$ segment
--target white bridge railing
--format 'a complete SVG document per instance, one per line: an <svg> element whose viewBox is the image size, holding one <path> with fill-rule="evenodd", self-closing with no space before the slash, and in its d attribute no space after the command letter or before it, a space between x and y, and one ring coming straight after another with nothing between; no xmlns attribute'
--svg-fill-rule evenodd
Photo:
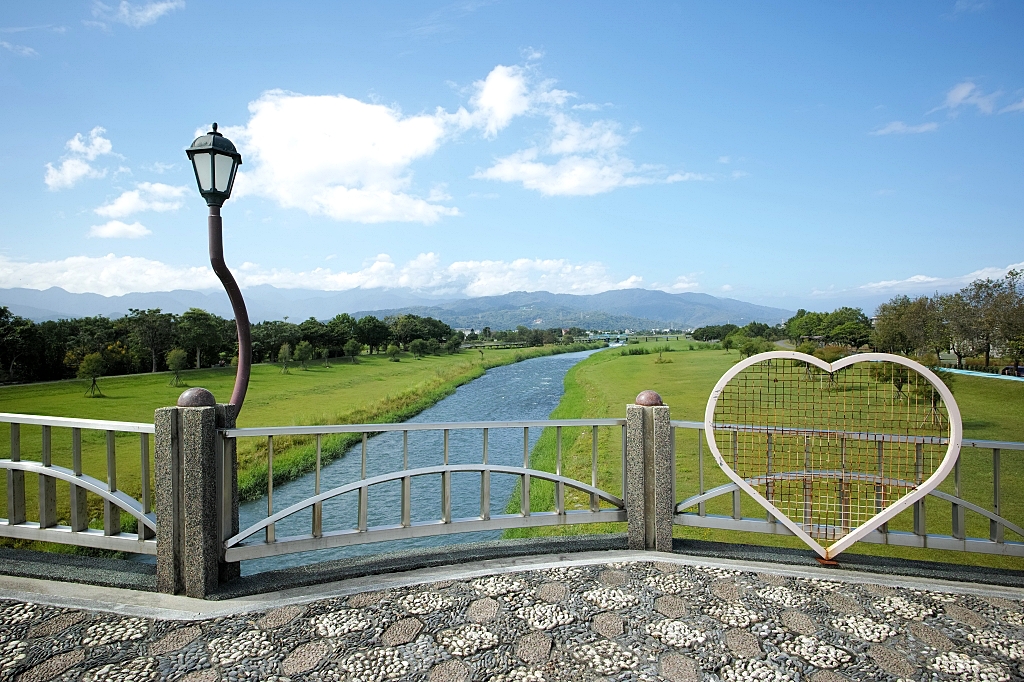
<svg viewBox="0 0 1024 682"><path fill-rule="evenodd" d="M1024 463L1024 442L976 440L965 439L953 472L952 493L935 489L913 506L913 531L893 530L888 523L863 537L865 542L902 546L1018 556L1024 556L1024 528L1004 516L1002 462L1004 450L1018 453L1019 462ZM745 517L742 512L743 495L738 485L731 482L708 488L706 484L704 423L672 420L673 458L679 458L676 448L676 430L683 429L697 433L697 491L675 505L675 524L684 526L785 535L792 535L788 528L767 513L764 518ZM966 487L962 475L963 459L970 449L991 450L991 507L967 500ZM939 443L944 445L946 440L928 436L912 436L877 433L798 429L788 427L775 429L778 433L809 435L877 442L880 446L890 442ZM927 532L926 501L927 496L951 504L950 531L947 535ZM967 537L966 511L979 515L988 520L989 537ZM720 514L708 513L707 504L721 498L730 498L731 513ZM822 472L773 472L772 480L797 479ZM915 484L860 474L874 484L910 487ZM1019 536L1017 541L1007 540L1004 534L1007 530ZM721 472L712 461L710 472L716 476ZM750 430L754 427L735 425L734 431ZM757 485L766 481L758 479L748 479L748 484ZM852 477L848 471L842 474L847 481ZM722 430L733 428L725 425Z"/></svg>
<svg viewBox="0 0 1024 682"><path fill-rule="evenodd" d="M619 491L626 489L620 472L614 481L599 481L599 462L610 456L625 460L625 423L624 419L569 420L400 424L368 424L296 427L240 428L220 430L222 439L266 438L267 468L267 516L225 540L225 560L230 562L339 546L469 532L572 524L626 521L625 504ZM313 495L282 509L274 511L274 439L281 436L313 438L316 450ZM359 434L362 440L358 477L321 492L323 438L336 434ZM563 452L563 428L590 431L589 482L567 476ZM402 435L402 465L372 476L367 473L376 463L367 446L370 435L390 433ZM369 526L370 493L400 481L396 522ZM552 472L531 467L530 430L554 429L556 453ZM442 436L433 455L438 465L409 467L409 433L437 432ZM493 477L499 474L518 478L518 513L493 513L492 500L504 510L505 501L493 499ZM479 462L457 463L450 462L450 437L469 432L479 433ZM328 518L325 530L324 504L350 493L357 495L355 513L351 518ZM278 538L277 525L286 519L311 509L309 531ZM521 466L506 437L496 464L491 437L495 431L521 432ZM551 509L531 509L531 484L540 480L552 485ZM413 499L413 480L427 478L438 481L438 500ZM620 429L622 438L614 437L617 453L599 455L599 428ZM460 501L479 495L473 516L453 516L453 499ZM586 508L572 509L566 503L566 489L579 491L588 501ZM414 514L425 504L438 505L428 520L414 520ZM475 474L471 485L458 486L453 479L459 474ZM420 448L415 458L422 463L431 456ZM222 449L230 452L235 444L229 442ZM397 465L397 457L390 457L390 462Z"/></svg>
<svg viewBox="0 0 1024 682"><path fill-rule="evenodd" d="M10 446L7 458L0 458L0 469L6 472L6 518L0 519L0 537L67 544L133 553L156 554L156 518L151 509L151 456L150 439L155 430L153 424L0 413L0 423L9 424ZM118 488L118 441L126 439L118 434L138 434L136 454L139 458L140 500ZM90 451L98 451L100 460L105 453L105 481L94 477L83 471L83 432ZM89 494L100 498L103 504L102 529L90 527ZM26 474L33 474L38 478L37 509L28 510L26 503ZM67 508L58 503L58 481L69 484ZM122 512L136 520L137 533L122 531ZM29 450L39 459L27 459L22 455ZM25 440L29 430L33 435L32 442ZM55 457L69 466L54 464ZM69 523L60 524L62 515Z"/></svg>

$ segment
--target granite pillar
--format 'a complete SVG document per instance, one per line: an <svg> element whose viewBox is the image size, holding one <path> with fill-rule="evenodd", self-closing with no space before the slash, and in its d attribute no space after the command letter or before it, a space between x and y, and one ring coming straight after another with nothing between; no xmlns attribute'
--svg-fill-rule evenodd
<svg viewBox="0 0 1024 682"><path fill-rule="evenodd" d="M238 577L239 565L223 563L223 540L238 532L238 502L234 442L220 439L217 428L231 428L234 424L234 407L227 405L164 408L156 411L157 589L166 593L183 593L190 597L204 598L215 590L220 583Z"/></svg>
<svg viewBox="0 0 1024 682"><path fill-rule="evenodd" d="M626 506L627 512L627 535L630 549L641 550L671 551L674 508L674 481L675 471L671 439L670 410L653 391L645 391L638 396L636 404L627 406Z"/></svg>

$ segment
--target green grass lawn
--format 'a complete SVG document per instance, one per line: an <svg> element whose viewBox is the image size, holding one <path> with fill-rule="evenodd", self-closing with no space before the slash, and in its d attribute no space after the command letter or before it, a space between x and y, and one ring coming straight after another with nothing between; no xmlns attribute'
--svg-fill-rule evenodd
<svg viewBox="0 0 1024 682"><path fill-rule="evenodd" d="M564 347L474 351L416 359L404 353L400 362L390 362L384 355L360 356L355 365L348 360L332 360L329 368L313 362L306 371L294 363L284 375L279 364L255 364L238 426L254 426L400 422L418 413L491 367L570 349ZM155 409L172 405L186 386L170 386L170 372L101 378L99 382L104 398L85 398L88 382L76 380L0 387L0 412L152 423ZM240 493L244 499L257 498L266 491L266 439L243 439L238 444ZM275 438L274 483L280 483L310 471L316 460L311 438ZM140 435L119 433L116 438L118 488L138 497L141 490ZM187 386L201 386L211 390L220 402L229 399L234 381L234 368L215 368L182 372ZM82 431L83 472L106 481L106 453L104 432ZM71 429L55 428L52 432L52 462L56 465L71 467ZM21 458L39 460L41 448L41 427L21 425ZM323 449L326 461L338 456L359 436L324 438ZM36 476L26 475L26 500L29 520L38 520ZM58 515L64 524L69 516L67 485L58 483ZM0 422L0 458L10 457L10 424ZM99 523L102 510L101 500L90 495L90 515ZM6 485L0 485L0 516L6 516ZM153 446L151 435L149 451L152 460Z"/></svg>
<svg viewBox="0 0 1024 682"><path fill-rule="evenodd" d="M571 369L565 379L566 393L551 418L624 417L626 408L641 390L655 389L671 409L674 420L702 421L708 396L721 375L741 358L738 353L715 350L688 351L689 342L668 342L675 352L664 353L660 364L658 354L622 356L618 347L598 353ZM958 375L953 390L963 416L965 439L1024 441L1024 387L1022 383ZM871 554L1021 569L1021 558L931 550L918 550L859 543L849 551ZM963 449L961 455L964 497L989 509L992 503L992 450ZM1024 499L1014 493L1024 485L1024 451L1003 451L1001 490L1005 517L1019 524L1024 523ZM678 429L677 434L677 499L681 500L698 492L697 455L698 431ZM590 481L591 431L563 428L563 469L570 475L582 481ZM615 429L599 429L599 484L617 493L621 485L621 434ZM795 547L806 547L793 537L676 527L676 537ZM951 525L950 505L933 498L926 503L929 533L949 534ZM532 454L535 467L554 470L555 440L552 428L546 431ZM552 487L537 483L531 489L531 509L552 509ZM705 448L705 488L729 482ZM967 512L967 536L988 538L989 520ZM510 531L509 536L544 533L579 533L579 527ZM731 499L721 498L707 505L708 513L731 514ZM912 530L912 512L904 513L889 524L895 530ZM765 513L757 503L744 497L743 515L762 518ZM585 508L589 499L567 493L570 507ZM589 532L617 532L616 523L585 528ZM939 488L952 493L952 475ZM1006 539L1020 541L1013 533L1006 531ZM509 510L519 510L515 496ZM647 344L650 348L666 346L661 342Z"/></svg>

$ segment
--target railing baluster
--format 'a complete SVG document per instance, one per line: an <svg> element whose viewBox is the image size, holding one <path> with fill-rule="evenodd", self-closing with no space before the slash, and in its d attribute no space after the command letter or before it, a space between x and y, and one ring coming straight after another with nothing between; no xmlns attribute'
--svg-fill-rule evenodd
<svg viewBox="0 0 1024 682"><path fill-rule="evenodd" d="M115 431L106 430L106 458L108 491L113 492L117 490ZM104 534L108 536L120 534L121 530L121 518L120 508L109 501L104 501Z"/></svg>
<svg viewBox="0 0 1024 682"><path fill-rule="evenodd" d="M366 532L368 519L368 486L363 486L358 490L357 517L357 530ZM361 459L361 480L365 480L367 476L367 447L368 433L362 432Z"/></svg>
<svg viewBox="0 0 1024 682"><path fill-rule="evenodd" d="M40 528L52 527L57 523L56 500L56 479L50 476L38 475L38 484L39 524ZM42 426L41 464L46 467L51 466L51 426Z"/></svg>
<svg viewBox="0 0 1024 682"><path fill-rule="evenodd" d="M1001 496L1000 492L1001 484L1001 450L994 447L992 451L993 457L993 511L997 516L1001 516ZM998 521L990 520L990 540L999 544L1004 542L1004 526Z"/></svg>
<svg viewBox="0 0 1024 682"><path fill-rule="evenodd" d="M875 485L876 501L876 514L881 512L884 508L885 504L884 497L884 488L882 482L884 478L884 441L880 439L877 442L877 462L879 482ZM879 527L879 531L885 536L885 542L888 543L888 521Z"/></svg>
<svg viewBox="0 0 1024 682"><path fill-rule="evenodd" d="M8 523L13 525L25 523L26 517L24 471L8 469L7 474L7 497L8 507L7 511ZM10 460L15 461L20 461L20 423L10 423Z"/></svg>
<svg viewBox="0 0 1024 682"><path fill-rule="evenodd" d="M742 518L741 499L741 494L739 490L735 490L732 494L732 518L738 520ZM738 471L738 431L732 430L732 440L733 470Z"/></svg>
<svg viewBox="0 0 1024 682"><path fill-rule="evenodd" d="M521 496L521 515L525 517L530 516L531 507L530 490L530 475L527 473L522 475ZM528 469L530 465L529 458L529 427L524 427L523 432L523 468Z"/></svg>
<svg viewBox="0 0 1024 682"><path fill-rule="evenodd" d="M697 429L698 445L698 472L699 494L703 495L705 491L704 466L704 455L703 451L704 437L704 429ZM706 516L706 503L701 501L698 505L698 515L702 517Z"/></svg>
<svg viewBox="0 0 1024 682"><path fill-rule="evenodd" d="M315 440L316 444L315 483L314 494L318 496L321 491L321 475L322 453L322 434L316 434ZM317 537L322 537L322 502L318 502L313 505L312 516L312 536Z"/></svg>
<svg viewBox="0 0 1024 682"><path fill-rule="evenodd" d="M443 463L446 467L449 463L449 429L443 429Z"/></svg>
<svg viewBox="0 0 1024 682"><path fill-rule="evenodd" d="M592 426L592 453L591 463L592 467L591 484L594 488L598 488L598 426ZM590 493L590 508L593 513L599 511L599 498L595 493Z"/></svg>
<svg viewBox="0 0 1024 682"><path fill-rule="evenodd" d="M560 480L555 485L555 513L564 515L565 511L564 485ZM556 426L556 475L562 476L562 426Z"/></svg>
<svg viewBox="0 0 1024 682"><path fill-rule="evenodd" d="M87 502L87 494L84 489L72 484L70 488L70 504L71 526L72 531L79 532L87 529L89 520ZM72 428L72 468L76 476L82 476L81 428Z"/></svg>
<svg viewBox="0 0 1024 682"><path fill-rule="evenodd" d="M267 502L268 516L273 516L273 436L268 436L268 491ZM270 523L266 529L266 542L271 543L275 542L275 523Z"/></svg>
<svg viewBox="0 0 1024 682"><path fill-rule="evenodd" d="M403 527L409 527L411 524L411 476L404 476L402 479L401 502L401 523Z"/></svg>
<svg viewBox="0 0 1024 682"><path fill-rule="evenodd" d="M913 526L915 535L926 536L926 530L925 499L923 498L914 503L914 515ZM923 481L923 443L917 442L915 445L915 484L920 485Z"/></svg>
<svg viewBox="0 0 1024 682"><path fill-rule="evenodd" d="M965 519L965 508L958 504L952 504L952 537L962 540L966 538ZM961 472L961 458L958 457L954 466L954 494L958 499L962 499Z"/></svg>
<svg viewBox="0 0 1024 682"><path fill-rule="evenodd" d="M451 498L451 478L452 476L450 471L444 471L442 474L442 485L441 489L442 503L442 523L451 523L451 518L452 501Z"/></svg>
<svg viewBox="0 0 1024 682"><path fill-rule="evenodd" d="M626 464L627 456L627 429L626 425L621 425L621 478L622 482L621 497L625 501L627 486L627 468Z"/></svg>
<svg viewBox="0 0 1024 682"><path fill-rule="evenodd" d="M152 497L150 479L151 472L150 461L149 434L143 433L140 436L140 482L141 500L142 510L144 514L148 514L152 511L151 504ZM152 537L152 532L147 527L140 523L138 526L138 539L141 541ZM220 439L219 433L217 438Z"/></svg>
<svg viewBox="0 0 1024 682"><path fill-rule="evenodd" d="M487 469L481 472L480 518L487 521L490 517L490 473ZM483 441L482 462L485 467L488 463L488 428L483 428Z"/></svg>
<svg viewBox="0 0 1024 682"><path fill-rule="evenodd" d="M773 454L773 438L771 432L767 436L767 459L766 474L768 477L766 481L766 494L767 500L774 505L774 481L770 476L772 472ZM771 512L767 512L767 521L771 523L775 523L775 519Z"/></svg>
<svg viewBox="0 0 1024 682"><path fill-rule="evenodd" d="M408 528L411 524L411 476L406 476L402 479L401 502L401 525ZM409 466L408 455L408 442L409 430L403 430L403 470L408 470Z"/></svg>

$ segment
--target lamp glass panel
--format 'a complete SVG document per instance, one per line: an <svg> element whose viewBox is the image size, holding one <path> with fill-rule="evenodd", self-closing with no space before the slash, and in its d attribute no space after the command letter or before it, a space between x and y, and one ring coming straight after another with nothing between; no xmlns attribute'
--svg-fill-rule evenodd
<svg viewBox="0 0 1024 682"><path fill-rule="evenodd" d="M208 191L212 189L213 180L212 173L212 154L207 152L197 153L193 156L193 163L196 173L200 190L203 191Z"/></svg>
<svg viewBox="0 0 1024 682"><path fill-rule="evenodd" d="M230 186L231 177L234 163L234 159L229 156L219 154L214 156L215 170L215 189L219 192L227 192Z"/></svg>

